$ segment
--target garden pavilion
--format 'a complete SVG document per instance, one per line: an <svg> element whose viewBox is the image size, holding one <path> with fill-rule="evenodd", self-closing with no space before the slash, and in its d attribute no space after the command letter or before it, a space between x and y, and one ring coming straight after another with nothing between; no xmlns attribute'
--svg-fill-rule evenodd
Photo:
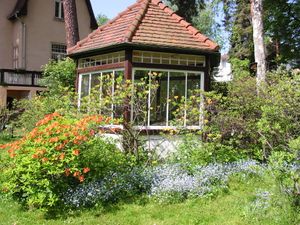
<svg viewBox="0 0 300 225"><path fill-rule="evenodd" d="M216 43L204 35L181 17L177 15L167 6L161 0L139 0L129 7L115 18L106 24L100 27L85 38L77 43L74 47L68 49L68 55L77 61L77 87L79 95L79 105L82 98L88 95L93 87L99 84L99 79L106 74L112 74L116 77L121 76L134 82L141 77L154 73L161 74L159 81L159 88L156 95L155 105L148 101L148 118L146 122L147 129L157 130L164 129L169 126L172 115L172 108L168 100L175 96L187 96L190 90L195 89L202 89L206 91L210 90L210 84L213 68L218 66L220 58L219 47ZM185 126L201 126L201 119L199 123L193 124L184 123ZM131 119L129 115L127 119Z"/></svg>

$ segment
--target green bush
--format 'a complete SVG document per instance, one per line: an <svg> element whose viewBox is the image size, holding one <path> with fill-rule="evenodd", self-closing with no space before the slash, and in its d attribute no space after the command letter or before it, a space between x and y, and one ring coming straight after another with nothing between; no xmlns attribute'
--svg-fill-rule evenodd
<svg viewBox="0 0 300 225"><path fill-rule="evenodd" d="M300 207L300 135L299 137L289 142L289 147L288 151L274 151L269 159L271 170L275 177L279 185L281 190L290 197L292 201L295 206Z"/></svg>
<svg viewBox="0 0 300 225"><path fill-rule="evenodd" d="M196 166L202 165L206 165L212 163L232 162L247 158L247 155L241 151L238 155L236 150L232 147L227 145L222 145L221 143L207 142L203 142L200 135L190 133L185 135L181 144L179 144L177 151L172 155L171 160L172 162L181 163L187 166L192 170Z"/></svg>
<svg viewBox="0 0 300 225"><path fill-rule="evenodd" d="M50 90L53 92L54 91L60 92L59 87L66 87L72 89L76 88L75 87L76 73L76 66L75 62L71 59L69 58L65 58L67 59L56 61L51 61L42 68L43 70L43 78L41 82L44 85Z"/></svg>
<svg viewBox="0 0 300 225"><path fill-rule="evenodd" d="M236 151L236 155L245 154L252 158L260 160L266 160L272 152L277 150L284 151L287 149L289 141L295 139L300 132L300 74L292 73L283 70L279 70L268 74L268 83L265 84L258 95L256 85L256 79L251 77L244 77L238 78L228 85L228 91L227 96L218 96L211 95L206 99L207 121L205 128L204 141L218 145L226 146Z"/></svg>
<svg viewBox="0 0 300 225"><path fill-rule="evenodd" d="M20 202L29 207L48 208L55 206L60 202L61 196L68 188L83 182L87 179L90 180L111 170L116 170L125 165L126 160L124 155L112 144L106 142L99 137L95 137L95 131L99 125L103 125L111 122L111 119L106 119L101 116L88 116L79 120L54 113L47 116L37 123L37 127L21 139L15 142L4 145L1 148L8 150L9 159L6 160L5 167L2 174L7 181L1 184L2 190L11 194Z"/></svg>
<svg viewBox="0 0 300 225"><path fill-rule="evenodd" d="M24 99L15 103L14 106L15 109L21 109L23 112L17 119L13 124L16 128L21 128L28 132L34 128L36 123L40 120L46 115L51 113L58 112L61 114L74 115L77 113L77 95L74 90L74 88L76 77L76 71L75 73L76 66L73 60L68 58L60 61L51 61L43 67L43 78L41 84L47 87L47 90L31 99Z"/></svg>

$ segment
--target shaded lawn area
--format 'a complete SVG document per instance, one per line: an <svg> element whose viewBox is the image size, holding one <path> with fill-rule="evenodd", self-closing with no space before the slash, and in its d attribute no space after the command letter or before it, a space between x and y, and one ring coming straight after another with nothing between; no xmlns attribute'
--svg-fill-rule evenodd
<svg viewBox="0 0 300 225"><path fill-rule="evenodd" d="M275 190L274 182L271 177L267 179L252 178L242 183L234 178L230 183L230 187L228 191L220 194L214 198L205 198L188 200L182 203L172 204L160 204L148 201L147 198L137 200L132 203L121 203L108 207L99 207L96 209L70 212L68 216L63 216L56 218L45 219L45 215L39 211L23 211L19 205L10 200L0 199L0 224L3 225L15 224L22 225L28 224L33 225L38 224L55 225L60 224L93 225L97 224L122 225L172 225L176 224L181 225L187 224L242 225L262 224L271 225L298 225L300 222L300 216L290 208L286 198L279 195L271 195L275 200L267 210L257 210L251 211L250 206L254 201L257 190Z"/></svg>

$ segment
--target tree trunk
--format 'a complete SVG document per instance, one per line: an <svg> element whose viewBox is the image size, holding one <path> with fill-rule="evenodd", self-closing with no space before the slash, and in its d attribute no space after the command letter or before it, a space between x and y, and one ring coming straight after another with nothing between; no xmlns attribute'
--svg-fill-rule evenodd
<svg viewBox="0 0 300 225"><path fill-rule="evenodd" d="M65 23L66 37L67 47L69 48L74 46L79 40L79 32L77 15L76 4L75 0L63 0L64 16Z"/></svg>
<svg viewBox="0 0 300 225"><path fill-rule="evenodd" d="M263 15L263 13L262 0L251 0L251 13L253 29L254 52L255 57L255 61L257 64L257 84L258 90L266 80L266 56L264 40Z"/></svg>

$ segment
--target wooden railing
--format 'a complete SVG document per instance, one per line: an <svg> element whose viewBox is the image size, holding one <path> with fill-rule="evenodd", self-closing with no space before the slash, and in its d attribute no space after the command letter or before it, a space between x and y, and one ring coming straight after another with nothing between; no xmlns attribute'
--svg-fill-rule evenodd
<svg viewBox="0 0 300 225"><path fill-rule="evenodd" d="M33 71L10 70L8 70L10 69L0 69L0 83L1 85L20 86L41 86L40 84L40 80L42 77L42 76L41 72Z"/></svg>

